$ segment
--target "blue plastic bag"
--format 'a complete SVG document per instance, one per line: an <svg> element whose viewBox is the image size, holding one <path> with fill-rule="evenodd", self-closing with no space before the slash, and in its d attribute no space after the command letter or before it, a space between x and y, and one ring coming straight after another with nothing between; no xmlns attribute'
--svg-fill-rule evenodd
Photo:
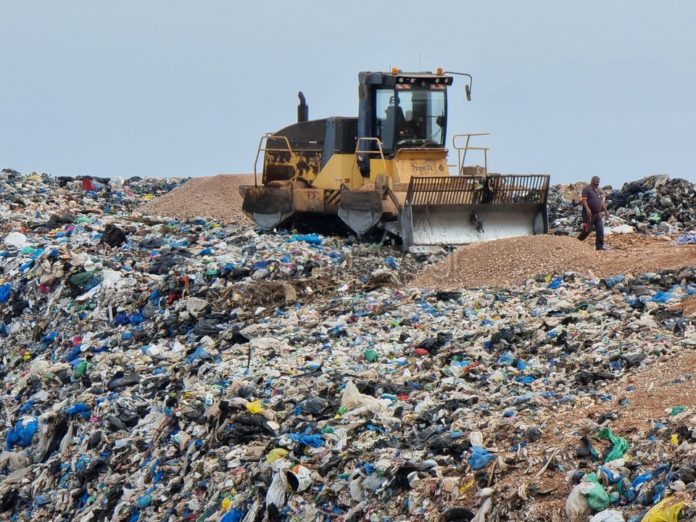
<svg viewBox="0 0 696 522"><path fill-rule="evenodd" d="M69 417L78 416L82 417L85 420L89 420L91 415L91 411L90 407L86 404L81 402L79 402L68 408L67 407L66 413Z"/></svg>
<svg viewBox="0 0 696 522"><path fill-rule="evenodd" d="M8 302L11 296L11 287L10 283L5 283L1 285L0 286L0 304L3 304Z"/></svg>
<svg viewBox="0 0 696 522"><path fill-rule="evenodd" d="M398 264L394 257L388 255L385 259L385 263L390 269L394 270L398 270Z"/></svg>
<svg viewBox="0 0 696 522"><path fill-rule="evenodd" d="M33 437L38 431L38 419L25 418L19 420L15 426L8 431L6 441L6 448L9 450L18 445L24 448L28 447L31 444Z"/></svg>
<svg viewBox="0 0 696 522"><path fill-rule="evenodd" d="M210 355L201 347L197 347L194 352L187 356L185 359L188 364L192 364L196 361L204 359Z"/></svg>
<svg viewBox="0 0 696 522"><path fill-rule="evenodd" d="M321 245L323 240L321 236L317 234L294 234L289 239L290 242L302 241L314 245Z"/></svg>
<svg viewBox="0 0 696 522"><path fill-rule="evenodd" d="M469 465L475 470L478 470L486 467L491 461L495 460L496 457L489 452L485 448L478 446L471 446L471 455L468 460Z"/></svg>
<svg viewBox="0 0 696 522"><path fill-rule="evenodd" d="M243 515L243 511L238 508L233 508L225 513L219 522L241 522Z"/></svg>
<svg viewBox="0 0 696 522"><path fill-rule="evenodd" d="M559 277L556 277L549 283L548 288L551 289L557 289L561 287L563 279Z"/></svg>
<svg viewBox="0 0 696 522"><path fill-rule="evenodd" d="M299 443L304 445L313 447L318 448L324 445L324 437L320 434L314 434L293 433L291 436L292 440Z"/></svg>
<svg viewBox="0 0 696 522"><path fill-rule="evenodd" d="M658 291L651 299L652 302L665 303L674 297L673 293L671 292L666 292Z"/></svg>
<svg viewBox="0 0 696 522"><path fill-rule="evenodd" d="M621 274L611 277L604 278L604 282L608 289L612 288L618 284L624 281L625 277Z"/></svg>

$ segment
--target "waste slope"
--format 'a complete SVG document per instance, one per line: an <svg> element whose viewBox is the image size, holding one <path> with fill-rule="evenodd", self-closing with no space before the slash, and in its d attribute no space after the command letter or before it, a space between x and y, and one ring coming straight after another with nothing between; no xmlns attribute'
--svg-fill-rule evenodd
<svg viewBox="0 0 696 522"><path fill-rule="evenodd" d="M439 292L406 288L403 282L426 263L441 261L440 254L400 256L399 248L316 234L258 234L252 227L203 219L167 221L132 215L132 208L177 186L169 179L114 182L0 172L0 391L3 408L0 443L0 520L201 520L227 522L245 520L476 520L481 521L578 520L677 520L695 520L696 463L696 394L692 368L696 365L696 322L683 314L696 295L696 245L638 235L619 236L609 252L595 253L591 245L567 238L529 238L516 250L488 244L488 271L513 272L533 251L544 264L568 254L570 263L587 253L602 269L688 262L690 268L630 274L620 269L602 278L572 272L555 275L545 264L539 276L512 287Z"/></svg>
<svg viewBox="0 0 696 522"><path fill-rule="evenodd" d="M145 204L139 210L144 214L170 217L178 219L190 219L196 217L201 217L218 220L227 223L251 223L241 210L242 198L239 193L239 186L254 183L253 176L249 175L232 175L228 174L196 178L190 180L175 190Z"/></svg>

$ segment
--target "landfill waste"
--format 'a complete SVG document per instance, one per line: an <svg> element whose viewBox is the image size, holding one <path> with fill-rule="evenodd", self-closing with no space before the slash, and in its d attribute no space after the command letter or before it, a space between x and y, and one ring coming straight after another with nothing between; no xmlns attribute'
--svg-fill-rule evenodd
<svg viewBox="0 0 696 522"><path fill-rule="evenodd" d="M680 178L670 178L667 174L650 176L624 184L620 189L614 189L610 186L602 189L610 215L605 225L605 233L633 233L673 234L685 231L692 231L696 229L696 184ZM549 225L557 234L570 235L577 235L581 227L580 197L584 182L570 185L555 185L550 187L549 196Z"/></svg>
<svg viewBox="0 0 696 522"><path fill-rule="evenodd" d="M397 247L366 244L352 238L288 232L260 233L247 223L224 223L204 218L178 219L141 214L135 207L179 186L178 180L62 178L4 170L0 176L0 353L4 420L0 433L0 516L18 520L346 520L555 520L669 520L694 515L696 408L689 396L659 401L662 412L637 420L627 414L639 396L660 394L662 385L643 391L640 376L696 350L696 324L675 306L696 295L696 267L598 277L569 271L541 274L509 287L461 287L450 292L407 285L450 252L404 256ZM669 377L683 387L694 380L688 371Z"/></svg>

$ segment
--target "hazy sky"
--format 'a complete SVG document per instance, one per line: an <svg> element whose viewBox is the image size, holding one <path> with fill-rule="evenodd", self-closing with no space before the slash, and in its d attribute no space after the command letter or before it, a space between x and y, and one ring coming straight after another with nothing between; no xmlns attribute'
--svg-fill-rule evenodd
<svg viewBox="0 0 696 522"><path fill-rule="evenodd" d="M0 0L0 167L62 175L131 176L199 176L227 172L251 172L260 136L296 121L297 91L304 91L312 118L357 115L357 75L360 70L435 70L437 66L474 75L472 102L465 102L463 80L457 77L450 92L449 132L489 131L492 135L478 144L490 146L490 170L507 173L549 173L554 184L587 179L595 174L613 186L659 172L696 181L696 70L694 66L696 3L683 1L587 0L579 2L500 0L310 2L305 0L259 2L155 0L107 2L80 0Z"/></svg>

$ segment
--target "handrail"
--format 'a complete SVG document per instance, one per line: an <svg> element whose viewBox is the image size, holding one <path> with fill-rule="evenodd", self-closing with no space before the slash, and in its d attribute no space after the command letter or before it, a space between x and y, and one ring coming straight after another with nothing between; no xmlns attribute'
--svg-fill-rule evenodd
<svg viewBox="0 0 696 522"><path fill-rule="evenodd" d="M355 152L351 169L351 172L353 172L356 166L358 154L379 154L382 160L383 165L384 169L384 174L386 175L388 170L380 139L375 137L360 137L357 139ZM371 142L376 142L378 150L360 150L361 144Z"/></svg>
<svg viewBox="0 0 696 522"><path fill-rule="evenodd" d="M489 147L469 147L470 139L475 136L486 136L491 134L488 132L473 132L470 133L453 134L452 141L453 148L457 150L457 174L460 175L466 159L466 155L469 150L483 151L484 155L484 163L485 175L488 171L487 160L487 154L490 149ZM463 146L457 144L457 138L467 138Z"/></svg>
<svg viewBox="0 0 696 522"><path fill-rule="evenodd" d="M258 187L257 176L257 165L260 154L262 151L265 152L269 151L274 152L288 152L293 153L290 143L287 137L285 136L274 135L273 133L266 133L260 139L254 163L254 183L255 187ZM267 144L269 139L273 139L284 140L288 148L285 149L262 147L265 139Z"/></svg>

